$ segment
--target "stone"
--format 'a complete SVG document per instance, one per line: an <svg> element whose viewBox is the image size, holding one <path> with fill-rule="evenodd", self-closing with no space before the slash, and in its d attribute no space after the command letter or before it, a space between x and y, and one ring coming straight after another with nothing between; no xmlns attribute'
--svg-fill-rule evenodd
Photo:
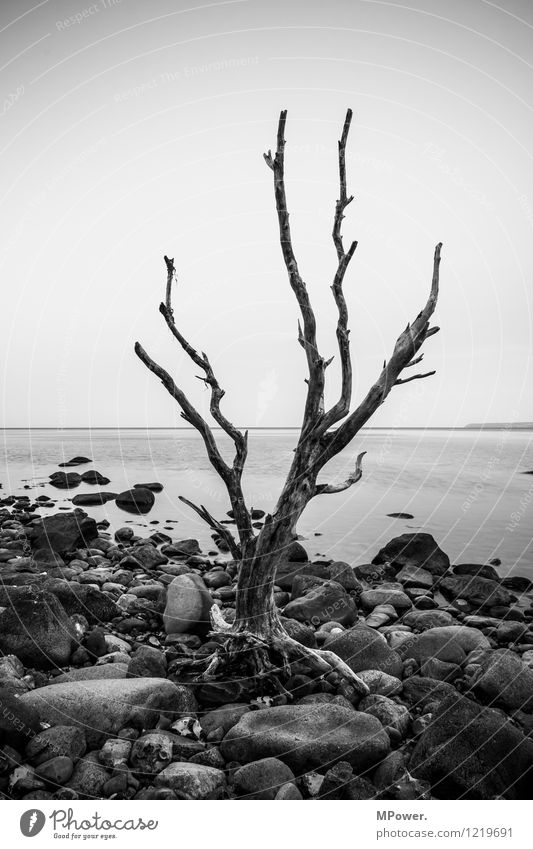
<svg viewBox="0 0 533 849"><path fill-rule="evenodd" d="M299 621L281 616L280 620L287 634L298 642L305 646L312 648L316 648L316 639L314 630L310 627Z"/></svg>
<svg viewBox="0 0 533 849"><path fill-rule="evenodd" d="M283 590L291 591L295 577L299 575L315 577L321 578L328 581L331 577L328 565L324 563L294 562L295 561L284 560L278 565L275 578L275 584Z"/></svg>
<svg viewBox="0 0 533 849"><path fill-rule="evenodd" d="M69 616L82 614L91 625L106 623L118 615L119 611L115 603L111 597L94 586L60 579L54 578L46 580L44 587L46 591L53 594L59 601Z"/></svg>
<svg viewBox="0 0 533 849"><path fill-rule="evenodd" d="M71 551L79 547L88 545L99 536L95 520L87 516L83 511L76 510L71 512L58 513L38 520L27 530L27 535L33 550L48 549L61 554Z"/></svg>
<svg viewBox="0 0 533 849"><path fill-rule="evenodd" d="M344 625L351 625L357 617L357 607L352 597L348 595L341 585L334 581L329 581L319 586L313 588L304 596L292 601L285 607L283 612L285 617L312 624L316 627L323 623L331 621L337 621Z"/></svg>
<svg viewBox="0 0 533 849"><path fill-rule="evenodd" d="M475 607L509 606L516 599L509 591L496 582L485 578L465 575L455 575L442 578L439 584L439 588L444 595L453 599L463 598Z"/></svg>
<svg viewBox="0 0 533 849"><path fill-rule="evenodd" d="M401 680L382 671L373 669L359 671L357 675L366 684L369 689L371 694L375 694L387 696L396 695L402 691L403 685Z"/></svg>
<svg viewBox="0 0 533 849"><path fill-rule="evenodd" d="M73 488L79 486L82 480L81 476L75 472L54 472L50 477L50 485L51 485L57 488L66 489Z"/></svg>
<svg viewBox="0 0 533 849"><path fill-rule="evenodd" d="M450 696L457 695L457 692L451 684L444 682L417 675L414 675L404 679L403 684L402 699L415 711L424 713L441 703Z"/></svg>
<svg viewBox="0 0 533 849"><path fill-rule="evenodd" d="M156 482L150 482L146 483L140 483L134 485L134 489L140 488L150 490L151 492L158 493L162 491L164 487L162 483Z"/></svg>
<svg viewBox="0 0 533 849"><path fill-rule="evenodd" d="M209 612L213 604L213 600L200 576L194 573L176 576L168 586L167 601L163 617L166 634L170 634L190 632L206 632L210 624Z"/></svg>
<svg viewBox="0 0 533 849"><path fill-rule="evenodd" d="M366 800L375 798L376 791L371 782L367 779L360 776L354 775L351 765L346 762L340 762L327 771L320 787L319 794L319 799L338 800Z"/></svg>
<svg viewBox="0 0 533 849"><path fill-rule="evenodd" d="M76 456L70 460L58 464L59 467L71 467L93 462L92 460L86 457L82 456Z"/></svg>
<svg viewBox="0 0 533 849"><path fill-rule="evenodd" d="M361 582L357 579L353 567L343 561L334 561L329 566L329 570L331 579L339 583L349 592L354 591L361 592L363 588Z"/></svg>
<svg viewBox="0 0 533 849"><path fill-rule="evenodd" d="M78 761L74 769L72 776L66 786L78 794L78 799L88 799L92 800L103 797L103 788L110 776L107 770L98 762L98 752L90 752L86 757Z"/></svg>
<svg viewBox="0 0 533 849"><path fill-rule="evenodd" d="M86 741L83 729L76 727L64 725L58 725L53 727L41 730L28 742L25 752L27 758L36 766L44 763L57 756L64 756L75 762L86 753Z"/></svg>
<svg viewBox="0 0 533 849"><path fill-rule="evenodd" d="M127 678L146 677L157 677L162 678L166 677L167 663L164 653L157 648L145 645L138 648L132 658L128 666Z"/></svg>
<svg viewBox="0 0 533 849"><path fill-rule="evenodd" d="M422 611L411 611L404 615L401 622L416 631L423 631L432 628L454 624L455 620L449 612L441 610L424 610Z"/></svg>
<svg viewBox="0 0 533 849"><path fill-rule="evenodd" d="M115 500L117 496L117 493L101 491L103 492L85 493L80 493L73 497L72 502L74 506L97 506L105 504L109 501Z"/></svg>
<svg viewBox="0 0 533 849"><path fill-rule="evenodd" d="M313 769L331 765L340 760L346 760L358 771L364 771L379 762L389 751L389 739L380 722L375 717L335 704L317 704L282 706L245 713L233 728L229 730L221 744L221 752L226 761L236 761L242 764L268 757L279 758L297 774Z"/></svg>
<svg viewBox="0 0 533 849"><path fill-rule="evenodd" d="M508 710L515 710L519 709L527 713L533 712L533 671L514 652L504 649L486 651L475 661L476 667L471 687L481 701L492 706L500 706Z"/></svg>
<svg viewBox="0 0 533 849"><path fill-rule="evenodd" d="M158 731L154 731L143 735L134 742L132 747L130 761L133 768L136 772L145 775L155 775L168 766L172 759L173 751L172 736L166 732Z"/></svg>
<svg viewBox="0 0 533 849"><path fill-rule="evenodd" d="M412 658L420 664L431 658L436 658L447 663L457 664L461 665L465 660L468 653L479 648L490 648L490 641L482 632L475 628L457 625L450 625L439 627L431 628L413 636L412 640L404 643L398 648L398 652L403 659Z"/></svg>
<svg viewBox="0 0 533 849"><path fill-rule="evenodd" d="M155 502L155 497L151 490L143 488L133 488L120 493L115 500L117 507L129 513L142 514L148 513L152 508Z"/></svg>
<svg viewBox="0 0 533 849"><path fill-rule="evenodd" d="M292 771L283 761L273 757L268 757L246 764L236 771L234 775L234 785L238 798L271 800L275 799L280 788L284 785L293 781L295 777Z"/></svg>
<svg viewBox="0 0 533 849"><path fill-rule="evenodd" d="M142 565L142 567L149 570L161 565L168 563L168 557L160 551L153 545L149 543L145 543L134 548L132 552L133 557Z"/></svg>
<svg viewBox="0 0 533 849"><path fill-rule="evenodd" d="M403 666L400 656L388 646L386 639L378 632L364 624L358 624L338 635L332 636L326 640L324 647L333 652L348 664L352 671L357 673L362 670L368 669L379 670L397 678L401 678Z"/></svg>
<svg viewBox="0 0 533 849"><path fill-rule="evenodd" d="M223 729L225 735L233 726L237 724L242 716L250 711L250 705L239 703L232 704L230 703L214 710L208 711L202 716L200 721L203 731L207 735L219 728Z"/></svg>
<svg viewBox="0 0 533 849"><path fill-rule="evenodd" d="M373 559L373 564L389 563L398 570L407 565L415 566L424 569L434 575L443 575L450 567L449 557L441 550L431 534L423 533L407 533L394 538L383 547Z"/></svg>
<svg viewBox="0 0 533 849"><path fill-rule="evenodd" d="M177 556L190 556L199 555L201 552L198 539L189 538L173 542L174 543L169 544L162 545L162 552L170 557Z"/></svg>
<svg viewBox="0 0 533 849"><path fill-rule="evenodd" d="M402 591L397 589L390 589L382 587L376 589L366 590L361 593L359 600L362 607L368 610L371 610L378 606L385 605L391 605L397 612L402 612L411 608L412 603L408 596Z"/></svg>
<svg viewBox="0 0 533 849"><path fill-rule="evenodd" d="M76 634L74 626L64 609L55 596L50 593L34 588L22 588L17 597L11 597L11 606L4 609L0 614L0 649L3 653L16 655L26 666L44 668L55 666L63 666L67 664L76 643Z"/></svg>
<svg viewBox="0 0 533 849"><path fill-rule="evenodd" d="M410 725L411 718L408 709L403 705L395 702L386 696L375 694L370 694L361 700L358 706L358 710L376 717L384 727L391 727L397 730L400 734L402 738L406 735Z"/></svg>
<svg viewBox="0 0 533 849"><path fill-rule="evenodd" d="M146 728L155 727L161 713L170 718L180 713L182 703L188 704L187 697L183 698L182 693L186 688L181 688L167 680L156 678L81 681L70 682L42 687L22 696L23 704L37 711L43 720L52 725L63 724L67 721L69 725L84 729L89 749L101 745L107 737L116 735L120 729L128 725Z"/></svg>
<svg viewBox="0 0 533 849"><path fill-rule="evenodd" d="M226 785L226 779L223 771L203 765L191 763L172 763L157 775L154 781L156 787L171 789L176 795L176 799L197 800L212 798L225 789Z"/></svg>
<svg viewBox="0 0 533 849"><path fill-rule="evenodd" d="M130 757L133 745L133 741L129 739L117 738L109 738L105 743L100 750L99 755L99 760L106 768L115 770L117 767L126 765Z"/></svg>
<svg viewBox="0 0 533 849"><path fill-rule="evenodd" d="M73 773L74 769L74 764L71 758L67 756L58 755L45 762L41 765L36 767L36 775L46 782L57 785L63 785L69 780Z"/></svg>
<svg viewBox="0 0 533 849"><path fill-rule="evenodd" d="M110 479L106 477L96 470L89 470L82 473L81 478L82 482L93 485L106 485L110 483Z"/></svg>
<svg viewBox="0 0 533 849"><path fill-rule="evenodd" d="M114 662L100 665L78 668L80 669L71 668L69 672L64 673L57 676L51 680L50 686L69 682L103 680L114 680L126 678L128 667L126 663L120 663Z"/></svg>
<svg viewBox="0 0 533 849"><path fill-rule="evenodd" d="M498 573L494 567L490 565L468 564L458 564L453 567L453 574L465 576L463 575L477 576L499 582L500 579Z"/></svg>
<svg viewBox="0 0 533 849"><path fill-rule="evenodd" d="M411 564L407 564L400 570L396 576L396 580L403 585L404 588L414 588L431 589L435 582L435 576L425 569L415 566Z"/></svg>
<svg viewBox="0 0 533 849"><path fill-rule="evenodd" d="M409 771L415 777L430 782L433 796L440 799L451 799L459 797L463 799L529 799L533 769L533 742L525 737L520 730L511 724L500 711L481 706L470 700L455 693L442 701L429 726L422 734L413 752L409 765Z"/></svg>
<svg viewBox="0 0 533 849"><path fill-rule="evenodd" d="M288 800L290 801L303 800L303 796L295 785L290 783L281 786L276 795L275 800Z"/></svg>

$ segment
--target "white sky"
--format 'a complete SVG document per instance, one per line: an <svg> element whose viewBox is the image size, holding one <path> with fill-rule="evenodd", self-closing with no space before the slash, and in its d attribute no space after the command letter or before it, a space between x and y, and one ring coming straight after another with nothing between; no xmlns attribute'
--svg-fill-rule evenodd
<svg viewBox="0 0 533 849"><path fill-rule="evenodd" d="M322 355L336 354L335 311L330 289L336 260L330 234L337 187L336 146L347 106L355 111L347 159L349 188L356 196L344 222L345 241L360 241L345 283L351 318L356 400L366 392L407 321L413 319L427 298L434 244L444 241L440 301L435 319L443 330L425 344L425 370L437 368L436 377L397 388L371 424L388 426L461 425L471 421L532 420L531 295L533 218L532 105L533 79L533 8L526 1L414 0L410 5L372 0L244 0L222 3L123 0L23 2L1 3L0 215L2 284L1 344L3 425L8 426L165 426L177 423L175 404L132 353L136 338L165 365L204 411L209 401L190 363L172 341L157 309L165 284L164 253L175 257L180 280L174 311L191 342L209 354L226 392L225 410L239 425L299 425L304 396L305 356L296 341L297 305L288 285L278 242L271 173L261 155L274 144L279 109L288 108L286 177L295 249L316 310ZM330 402L337 396L337 357L328 372Z"/></svg>

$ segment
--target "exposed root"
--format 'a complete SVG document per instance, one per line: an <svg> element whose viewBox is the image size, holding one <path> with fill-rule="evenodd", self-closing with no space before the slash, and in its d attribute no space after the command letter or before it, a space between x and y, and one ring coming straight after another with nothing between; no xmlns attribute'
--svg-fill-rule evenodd
<svg viewBox="0 0 533 849"><path fill-rule="evenodd" d="M220 639L220 647L209 657L196 660L187 665L191 671L197 670L200 680L211 681L221 678L230 679L256 679L262 687L268 680L279 694L289 695L282 682L292 676L292 664L308 666L310 672L323 676L336 672L350 685L361 698L369 694L369 688L350 668L345 662L332 652L325 650L312 649L301 644L288 635L281 626L275 629L266 638L245 630L236 630L224 620L218 605L211 607L212 634Z"/></svg>

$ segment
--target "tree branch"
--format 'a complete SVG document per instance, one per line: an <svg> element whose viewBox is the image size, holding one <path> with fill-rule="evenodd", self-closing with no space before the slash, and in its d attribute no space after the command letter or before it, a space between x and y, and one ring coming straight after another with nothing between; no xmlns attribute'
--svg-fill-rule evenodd
<svg viewBox="0 0 533 849"><path fill-rule="evenodd" d="M385 363L377 380L354 412L334 431L329 431L323 435L323 450L320 461L322 466L345 447L385 400L403 370L417 354L425 339L437 332L437 328L429 328L429 321L436 307L439 289L439 274L441 243L435 247L431 288L427 302L412 324L408 324L397 340L389 362Z"/></svg>
<svg viewBox="0 0 533 849"><path fill-rule="evenodd" d="M290 284L299 305L303 323L303 330L299 336L299 340L306 353L309 373L308 390L302 430L302 435L307 428L315 425L319 413L324 391L324 361L318 352L316 333L316 321L306 286L300 274L293 248L286 197L284 173L285 130L287 111L283 110L280 114L278 125L276 153L273 157L270 150L264 156L265 161L274 174L274 190L282 253Z"/></svg>
<svg viewBox="0 0 533 849"><path fill-rule="evenodd" d="M403 379L397 379L393 385L402 385L417 379L423 379L434 375L437 372L434 370L429 372L425 373L416 374L410 377ZM407 364L410 365L412 364Z"/></svg>
<svg viewBox="0 0 533 849"><path fill-rule="evenodd" d="M338 493L347 489L360 480L362 476L362 459L366 452L367 451L360 453L357 457L354 471L342 484L316 484L313 496L324 494L333 494Z"/></svg>
<svg viewBox="0 0 533 849"><path fill-rule="evenodd" d="M336 332L341 364L341 393L338 401L324 416L320 425L320 430L323 434L334 424L342 419L349 413L352 390L352 368L349 341L348 311L343 289L344 276L357 246L357 242L353 241L347 253L344 251L341 229L345 209L353 199L353 195L347 196L345 154L347 141L352 118L352 110L348 108L341 137L338 144L339 182L339 198L336 203L332 236L338 259L338 265L333 284L331 288L338 311L338 319Z"/></svg>
<svg viewBox="0 0 533 849"><path fill-rule="evenodd" d="M179 500L186 504L200 516L204 522L205 522L223 538L227 544L234 558L238 560L242 557L242 552L240 547L227 527L214 518L203 505L198 506L183 496L178 496Z"/></svg>

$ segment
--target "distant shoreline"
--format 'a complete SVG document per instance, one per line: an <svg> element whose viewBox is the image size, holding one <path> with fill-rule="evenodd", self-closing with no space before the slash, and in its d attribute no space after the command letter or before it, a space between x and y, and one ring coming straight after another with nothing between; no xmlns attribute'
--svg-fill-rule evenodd
<svg viewBox="0 0 533 849"><path fill-rule="evenodd" d="M447 431L451 432L480 431L505 431L522 432L533 431L533 423L496 424L470 424L458 427L442 426L428 426L396 427L392 426L362 427L361 431ZM84 426L44 427L34 426L32 427L0 427L0 431L6 432L11 431L53 431L57 432L76 431L195 431L194 427L158 426ZM300 431L300 426L275 426L269 427L247 426L242 425L241 428L252 431ZM212 429L218 431L223 429L219 427L213 425Z"/></svg>

